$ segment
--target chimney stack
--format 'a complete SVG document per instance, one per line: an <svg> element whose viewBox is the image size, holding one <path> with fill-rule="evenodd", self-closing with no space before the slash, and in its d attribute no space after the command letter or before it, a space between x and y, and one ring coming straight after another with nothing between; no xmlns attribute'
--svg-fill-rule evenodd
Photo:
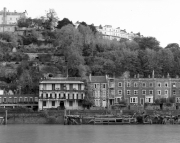
<svg viewBox="0 0 180 143"><path fill-rule="evenodd" d="M154 78L154 69L152 73L152 78Z"/></svg>
<svg viewBox="0 0 180 143"><path fill-rule="evenodd" d="M90 83L91 81L91 79L92 77L90 72L89 77Z"/></svg>
<svg viewBox="0 0 180 143"><path fill-rule="evenodd" d="M4 7L3 14L3 24L6 24L7 18L7 11L6 7Z"/></svg>
<svg viewBox="0 0 180 143"><path fill-rule="evenodd" d="M137 78L139 78L140 77L138 72Z"/></svg>

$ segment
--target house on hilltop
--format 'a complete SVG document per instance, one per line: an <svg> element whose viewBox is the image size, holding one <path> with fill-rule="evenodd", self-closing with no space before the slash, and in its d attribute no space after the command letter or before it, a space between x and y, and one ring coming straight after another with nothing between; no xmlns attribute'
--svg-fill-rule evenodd
<svg viewBox="0 0 180 143"><path fill-rule="evenodd" d="M24 12L15 12L17 11L12 12L6 11L8 10L4 7L5 8L1 11L0 12L0 32L6 32L4 31L10 32L14 32L15 30L15 28L17 25L18 20L22 17L25 17L26 15L26 11Z"/></svg>

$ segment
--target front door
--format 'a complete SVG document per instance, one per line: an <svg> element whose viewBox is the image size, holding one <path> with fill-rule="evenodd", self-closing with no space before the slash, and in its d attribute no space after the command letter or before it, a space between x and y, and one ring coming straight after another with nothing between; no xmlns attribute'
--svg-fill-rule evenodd
<svg viewBox="0 0 180 143"><path fill-rule="evenodd" d="M60 101L60 109L64 109L64 101Z"/></svg>
<svg viewBox="0 0 180 143"><path fill-rule="evenodd" d="M106 100L103 100L102 103L102 107L106 107Z"/></svg>
<svg viewBox="0 0 180 143"><path fill-rule="evenodd" d="M143 105L144 105L144 98L140 98L140 104Z"/></svg>

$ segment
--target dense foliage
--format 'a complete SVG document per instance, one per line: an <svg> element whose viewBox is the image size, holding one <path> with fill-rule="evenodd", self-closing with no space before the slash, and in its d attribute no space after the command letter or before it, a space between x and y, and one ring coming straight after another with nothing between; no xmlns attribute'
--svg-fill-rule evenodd
<svg viewBox="0 0 180 143"><path fill-rule="evenodd" d="M27 32L31 34L18 36L18 34L6 33L0 33L0 62L11 62L10 66L1 64L0 67L2 72L0 76L1 80L5 81L6 83L16 85L18 90L24 93L33 93L38 92L38 83L40 78L46 73L67 75L73 77L84 77L92 73L92 75L103 75L107 74L111 75L120 76L125 72L129 72L131 77L135 77L138 73L140 77L147 77L151 76L153 71L155 72L155 77L165 77L168 75L172 77L180 76L180 46L176 43L171 43L164 48L160 47L159 42L155 37L140 37L132 40L122 39L120 41L103 39L101 33L97 32L93 24L89 25L82 21L76 30L74 26L70 20L66 18L57 22L58 19L54 10L49 10L46 15L46 19L42 17L34 19L29 18L25 19L21 19L17 22L19 27L24 27L34 29ZM28 53L37 53L37 57L33 57L34 55ZM14 46L17 49L13 52Z"/></svg>

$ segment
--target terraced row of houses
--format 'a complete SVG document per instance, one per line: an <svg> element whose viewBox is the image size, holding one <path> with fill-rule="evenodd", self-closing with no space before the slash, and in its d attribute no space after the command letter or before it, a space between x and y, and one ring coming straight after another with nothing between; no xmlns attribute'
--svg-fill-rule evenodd
<svg viewBox="0 0 180 143"><path fill-rule="evenodd" d="M132 104L143 105L146 103L154 103L156 99L162 98L166 98L167 99L170 97L174 97L176 103L180 103L180 79L178 78L169 78L171 77L163 78L153 78L155 77L149 78L126 78L122 77L116 78L117 77L99 76L92 76L91 79L91 84L93 84L94 95L95 99L95 105L97 106L108 107L115 104L121 102L119 101L125 100L127 104L132 105ZM105 92L106 94L106 99L105 96Z"/></svg>
<svg viewBox="0 0 180 143"><path fill-rule="evenodd" d="M104 76L94 76L90 75L86 78L86 82L82 78L68 77L54 77L43 79L39 82L39 95L29 95L9 94L5 94L2 89L0 92L0 107L16 107L23 106L35 109L42 110L51 108L70 109L83 109L82 103L85 97L86 92L86 88L85 84L89 84L94 98L94 106L108 108L117 103L123 100L129 105L143 105L146 103L154 103L155 100L159 98L165 98L174 97L176 103L180 103L180 78L169 78L171 77L163 78L140 78L110 77L106 75Z"/></svg>

